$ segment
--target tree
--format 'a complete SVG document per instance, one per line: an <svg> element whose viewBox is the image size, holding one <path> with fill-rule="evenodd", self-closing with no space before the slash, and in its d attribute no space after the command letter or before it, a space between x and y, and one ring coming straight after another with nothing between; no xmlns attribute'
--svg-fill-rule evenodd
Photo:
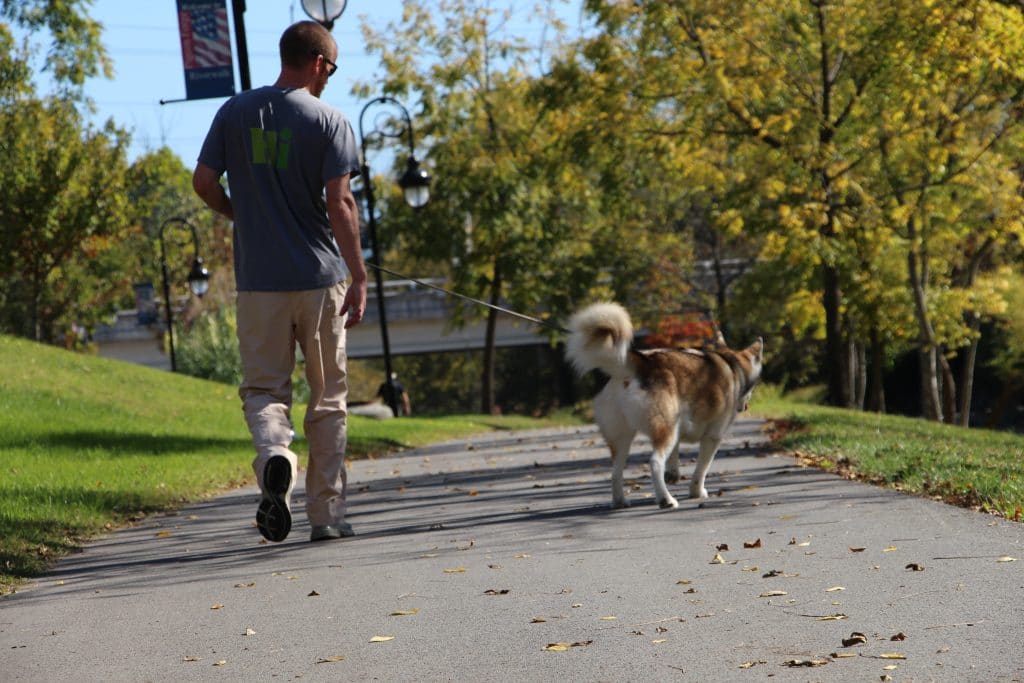
<svg viewBox="0 0 1024 683"><path fill-rule="evenodd" d="M940 365L942 344L955 348L968 340L951 321L963 321L962 296L939 296L953 271L970 272L962 261L935 258L937 248L953 239L945 226L955 217L961 245L984 246L987 234L997 241L1015 232L1019 214L1010 193L995 201L1000 219L995 233L980 213L957 211L953 197L965 197L965 183L977 189L997 177L997 187L1012 187L1004 173L1013 168L999 148L1017 134L1021 62L1020 17L983 0L952 3L914 2L887 3L780 0L769 2L606 3L595 0L585 5L603 30L581 49L593 73L619 73L614 82L627 89L632 103L646 103L645 117L655 135L676 137L677 148L705 147L689 164L715 163L707 150L729 159L716 196L748 197L748 204L727 207L745 229L766 236L762 258L774 258L778 268L813 266L817 283L804 281L799 288L816 290L821 302L830 401L843 406L859 405L866 383L857 361L867 336L879 357L887 338L897 340L907 307L901 303L890 316L881 282L892 284L895 272L888 249L897 248L906 255L901 301L909 302L920 330L916 343ZM923 247L921 219L927 217L928 247ZM929 387L936 374L923 364ZM755 193L737 191L753 185Z"/></svg>
<svg viewBox="0 0 1024 683"><path fill-rule="evenodd" d="M369 49L379 54L384 70L383 93L418 102L417 134L426 144L436 180L430 204L414 217L391 201L387 206L391 227L383 232L391 247L440 264L456 291L518 310L559 318L591 288L607 258L599 249L607 222L599 214L590 175L560 153L566 131L559 113L532 96L532 58L544 64L543 45L536 50L503 32L509 14L497 12L485 3L454 0L429 9L423 4L407 1L402 21L380 33L365 27ZM490 412L494 404L494 334L497 312L488 308L485 360L482 381L482 411ZM477 317L481 310L462 309L459 316Z"/></svg>

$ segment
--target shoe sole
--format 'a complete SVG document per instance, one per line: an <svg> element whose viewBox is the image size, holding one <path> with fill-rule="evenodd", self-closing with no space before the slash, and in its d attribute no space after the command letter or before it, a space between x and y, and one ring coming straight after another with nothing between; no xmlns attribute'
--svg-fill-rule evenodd
<svg viewBox="0 0 1024 683"><path fill-rule="evenodd" d="M263 475L264 496L258 507L256 518L258 530L268 541L279 542L285 540L291 530L292 518L285 497L291 484L291 465L284 456L274 456L267 461Z"/></svg>

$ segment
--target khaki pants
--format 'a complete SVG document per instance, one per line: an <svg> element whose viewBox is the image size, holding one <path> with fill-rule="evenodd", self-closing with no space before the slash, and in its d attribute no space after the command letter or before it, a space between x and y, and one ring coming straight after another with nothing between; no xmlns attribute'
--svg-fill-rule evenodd
<svg viewBox="0 0 1024 683"><path fill-rule="evenodd" d="M291 376L295 366L295 347L297 342L303 353L311 396L303 426L309 450L306 478L306 510L311 526L334 525L344 522L347 479L344 460L347 439L345 321L339 315L346 288L344 282L325 289L293 292L239 292L237 300L237 325L243 371L243 380L239 393L256 452L252 465L261 488L263 470L268 459L275 455L284 455L291 463L295 482L297 456L288 448L291 441L290 413L292 398Z"/></svg>

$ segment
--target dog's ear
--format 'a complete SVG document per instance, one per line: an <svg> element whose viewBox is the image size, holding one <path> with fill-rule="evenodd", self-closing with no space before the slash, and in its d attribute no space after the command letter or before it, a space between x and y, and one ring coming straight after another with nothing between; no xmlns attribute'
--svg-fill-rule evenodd
<svg viewBox="0 0 1024 683"><path fill-rule="evenodd" d="M756 341L747 349L759 362L763 359L763 338L758 337Z"/></svg>
<svg viewBox="0 0 1024 683"><path fill-rule="evenodd" d="M721 329L717 323L714 323L714 333L715 331L713 342L717 345L728 348L727 344Z"/></svg>

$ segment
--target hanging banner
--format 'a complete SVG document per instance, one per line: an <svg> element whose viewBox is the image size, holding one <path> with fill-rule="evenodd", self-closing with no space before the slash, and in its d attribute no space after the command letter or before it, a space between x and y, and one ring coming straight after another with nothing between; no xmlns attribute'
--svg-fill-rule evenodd
<svg viewBox="0 0 1024 683"><path fill-rule="evenodd" d="M177 0L178 16L186 89L186 97L190 100L230 96L234 94L234 81L231 46L226 5L226 0Z"/></svg>

